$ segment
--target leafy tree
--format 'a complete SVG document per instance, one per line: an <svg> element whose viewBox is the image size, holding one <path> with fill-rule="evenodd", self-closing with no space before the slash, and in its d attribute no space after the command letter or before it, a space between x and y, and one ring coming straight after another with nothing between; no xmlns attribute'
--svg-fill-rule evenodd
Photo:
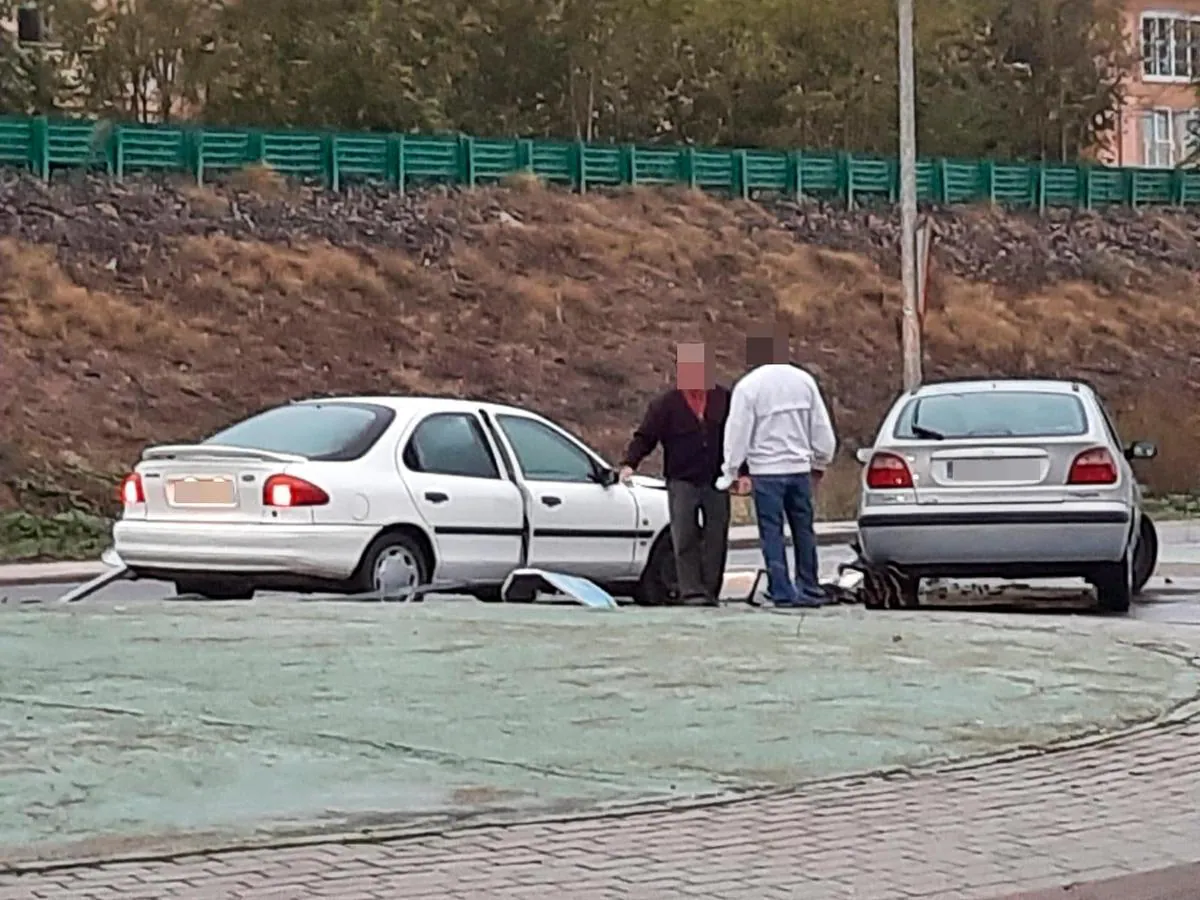
<svg viewBox="0 0 1200 900"><path fill-rule="evenodd" d="M79 93L77 56L57 42L56 26L61 8L70 4L46 2L42 6L47 41L41 45L21 45L14 34L0 39L0 113L21 115L50 114L71 106L72 99ZM6 21L15 23L21 0L0 0L0 15Z"/></svg>
<svg viewBox="0 0 1200 900"><path fill-rule="evenodd" d="M445 98L456 71L457 4L452 0L443 6L417 0L257 0L226 5L220 18L215 55L221 66L207 82L205 112L218 121L376 130L451 127L445 115Z"/></svg>
<svg viewBox="0 0 1200 900"><path fill-rule="evenodd" d="M983 11L992 27L989 46L1008 74L1000 108L1012 139L1008 155L1029 158L1068 160L1075 158L1115 128L1122 83L1134 60L1123 27L1123 6L1116 0L984 0Z"/></svg>
<svg viewBox="0 0 1200 900"><path fill-rule="evenodd" d="M469 0L42 0L62 46L52 52L0 47L0 106L14 112L70 108L74 78L85 110L104 116L148 120L191 118L230 124L381 130L460 130L476 134L576 137L592 140L803 147L892 154L898 140L895 0ZM1114 128L1113 114L1128 53L1117 0L917 0L916 38L918 144L924 154L1066 159L1095 144ZM0 0L11 15L19 0Z"/></svg>
<svg viewBox="0 0 1200 900"><path fill-rule="evenodd" d="M189 77L202 66L201 60L211 49L211 35L222 4L217 0L78 0L63 7L60 28L65 43L73 48L81 60L81 71L89 111L97 114L139 121L169 121L197 110L202 101Z"/></svg>

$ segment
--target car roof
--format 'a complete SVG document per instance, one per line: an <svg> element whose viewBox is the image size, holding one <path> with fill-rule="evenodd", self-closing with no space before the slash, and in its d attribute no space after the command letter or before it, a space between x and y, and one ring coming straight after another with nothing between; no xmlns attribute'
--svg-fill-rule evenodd
<svg viewBox="0 0 1200 900"><path fill-rule="evenodd" d="M1038 378L976 378L924 384L909 393L912 397L926 397L952 394L981 393L996 391L1018 391L1048 393L1080 394L1086 386L1083 382L1077 380Z"/></svg>
<svg viewBox="0 0 1200 900"><path fill-rule="evenodd" d="M363 395L361 396L336 396L307 398L295 402L305 404L328 403L351 403L370 404L387 407L401 413L413 414L431 411L473 411L481 409L499 413L507 412L528 414L532 412L518 407L484 401L421 395Z"/></svg>

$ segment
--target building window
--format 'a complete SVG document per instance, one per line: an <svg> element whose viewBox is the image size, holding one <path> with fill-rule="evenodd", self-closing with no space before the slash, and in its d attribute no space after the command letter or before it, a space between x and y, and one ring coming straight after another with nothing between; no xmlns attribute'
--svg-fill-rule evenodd
<svg viewBox="0 0 1200 900"><path fill-rule="evenodd" d="M1193 15L1149 13L1143 15L1141 21L1141 52L1143 76L1148 79L1187 81L1200 77L1200 17Z"/></svg>
<svg viewBox="0 0 1200 900"><path fill-rule="evenodd" d="M1163 168L1170 168L1175 166L1174 142L1172 135L1173 118L1170 110L1156 110L1147 111L1142 117L1142 125L1143 165L1148 167Z"/></svg>
<svg viewBox="0 0 1200 900"><path fill-rule="evenodd" d="M1200 148L1200 110L1153 109L1143 113L1141 118L1142 166L1156 168L1171 168L1189 161Z"/></svg>
<svg viewBox="0 0 1200 900"><path fill-rule="evenodd" d="M35 4L25 3L17 8L17 26L18 40L20 44L31 45L42 44L46 42L44 17L42 12Z"/></svg>

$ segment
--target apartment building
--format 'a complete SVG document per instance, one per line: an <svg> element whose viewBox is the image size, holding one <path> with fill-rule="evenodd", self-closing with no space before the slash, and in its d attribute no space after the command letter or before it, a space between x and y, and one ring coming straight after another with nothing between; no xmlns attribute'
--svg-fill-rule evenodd
<svg viewBox="0 0 1200 900"><path fill-rule="evenodd" d="M1127 83L1125 100L1119 111L1118 135L1102 157L1103 161L1118 165L1171 168L1180 164L1198 149L1193 124L1200 116L1200 4L1200 0L1128 0L1126 8L1127 26L1138 56L1138 62Z"/></svg>

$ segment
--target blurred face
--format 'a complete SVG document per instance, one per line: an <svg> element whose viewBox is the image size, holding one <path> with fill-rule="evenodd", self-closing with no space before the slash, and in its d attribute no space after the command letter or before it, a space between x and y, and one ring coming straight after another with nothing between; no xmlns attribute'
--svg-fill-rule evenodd
<svg viewBox="0 0 1200 900"><path fill-rule="evenodd" d="M774 363L786 363L789 359L789 340L786 332L778 328L756 331L747 335L746 344L746 358L747 366L751 368Z"/></svg>
<svg viewBox="0 0 1200 900"><path fill-rule="evenodd" d="M683 390L708 390L711 370L706 345L702 343L680 343L677 348L677 387Z"/></svg>

